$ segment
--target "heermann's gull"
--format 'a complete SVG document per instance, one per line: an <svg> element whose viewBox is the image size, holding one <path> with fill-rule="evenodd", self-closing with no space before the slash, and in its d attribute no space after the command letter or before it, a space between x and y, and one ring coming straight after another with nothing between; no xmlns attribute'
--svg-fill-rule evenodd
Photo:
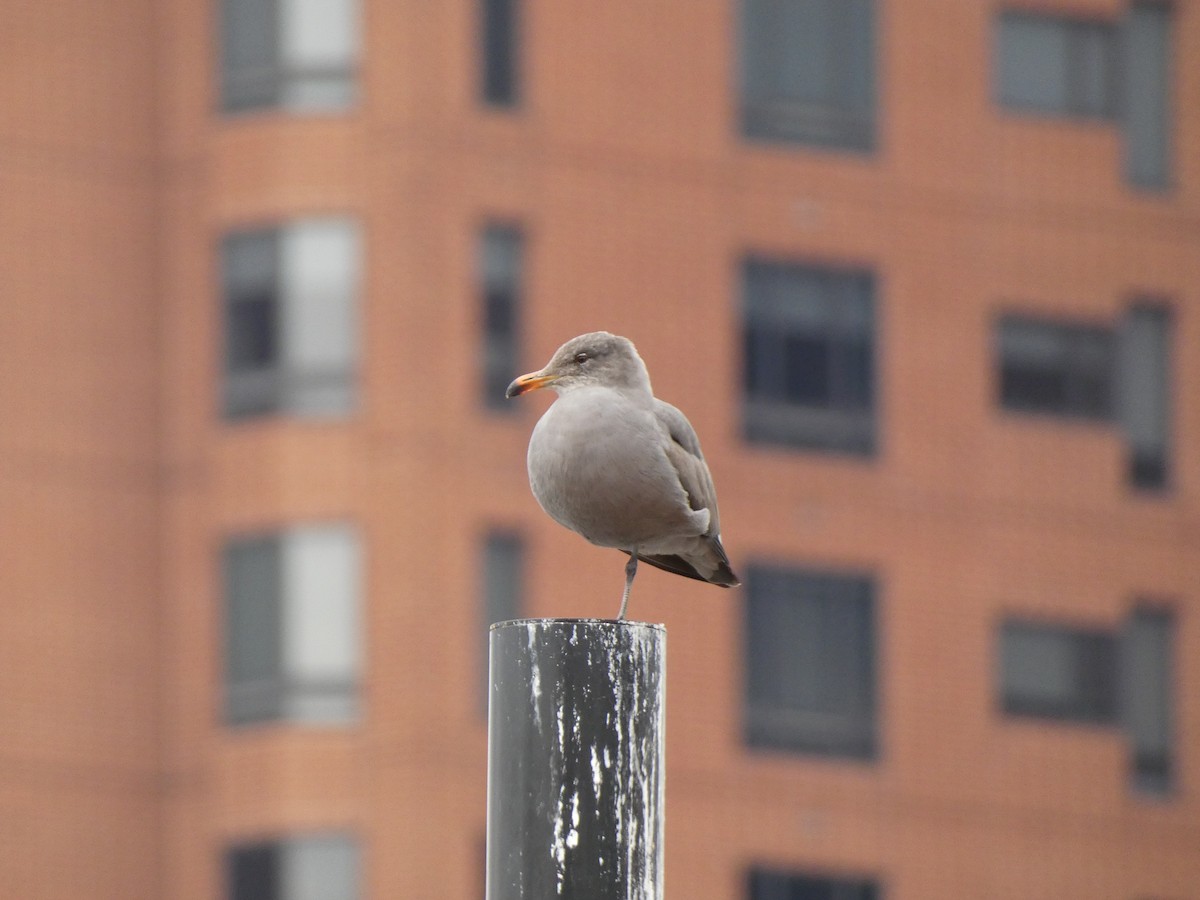
<svg viewBox="0 0 1200 900"><path fill-rule="evenodd" d="M639 559L670 572L725 587L739 585L721 543L715 488L693 427L677 408L653 396L647 371L631 340L604 331L577 336L560 347L542 370L518 377L505 391L508 398L548 386L560 396L533 428L526 460L532 492L540 505L553 519L599 546L617 548L630 555L618 619L623 619Z"/></svg>

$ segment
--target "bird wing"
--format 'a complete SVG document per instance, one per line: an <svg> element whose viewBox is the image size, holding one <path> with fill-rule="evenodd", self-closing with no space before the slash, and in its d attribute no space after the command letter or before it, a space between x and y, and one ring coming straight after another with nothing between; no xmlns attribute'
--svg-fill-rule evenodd
<svg viewBox="0 0 1200 900"><path fill-rule="evenodd" d="M720 533L715 489L712 478L702 454L698 438L692 426L683 413L669 403L655 398L654 411L659 422L669 434L670 440L666 442L665 452L677 475L681 486L687 495L689 506L694 510L708 510L711 515L706 535L715 536Z"/></svg>

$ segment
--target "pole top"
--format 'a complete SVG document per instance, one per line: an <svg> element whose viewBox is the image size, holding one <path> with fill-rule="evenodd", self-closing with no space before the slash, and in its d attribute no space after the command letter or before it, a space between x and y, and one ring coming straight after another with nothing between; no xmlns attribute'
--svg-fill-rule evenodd
<svg viewBox="0 0 1200 900"><path fill-rule="evenodd" d="M665 624L613 619L591 618L523 618L498 622L491 625L489 630L494 631L514 627L528 628L535 627L551 630L581 628L599 631L641 631L648 630L661 633L667 632Z"/></svg>

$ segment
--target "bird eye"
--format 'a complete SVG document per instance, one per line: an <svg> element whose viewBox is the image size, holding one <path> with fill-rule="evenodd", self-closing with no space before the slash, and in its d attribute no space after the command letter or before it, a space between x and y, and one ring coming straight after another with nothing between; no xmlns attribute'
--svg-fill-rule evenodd
<svg viewBox="0 0 1200 900"><path fill-rule="evenodd" d="M589 354L586 352L578 352L574 357L574 362L581 365L589 359Z"/></svg>

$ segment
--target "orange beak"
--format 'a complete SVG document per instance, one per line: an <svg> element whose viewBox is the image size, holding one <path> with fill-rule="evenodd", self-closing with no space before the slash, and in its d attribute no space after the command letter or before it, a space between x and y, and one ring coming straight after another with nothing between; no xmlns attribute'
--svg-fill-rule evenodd
<svg viewBox="0 0 1200 900"><path fill-rule="evenodd" d="M528 392L542 388L557 380L559 376L543 374L539 371L520 376L509 385L505 394L506 398L512 398Z"/></svg>

